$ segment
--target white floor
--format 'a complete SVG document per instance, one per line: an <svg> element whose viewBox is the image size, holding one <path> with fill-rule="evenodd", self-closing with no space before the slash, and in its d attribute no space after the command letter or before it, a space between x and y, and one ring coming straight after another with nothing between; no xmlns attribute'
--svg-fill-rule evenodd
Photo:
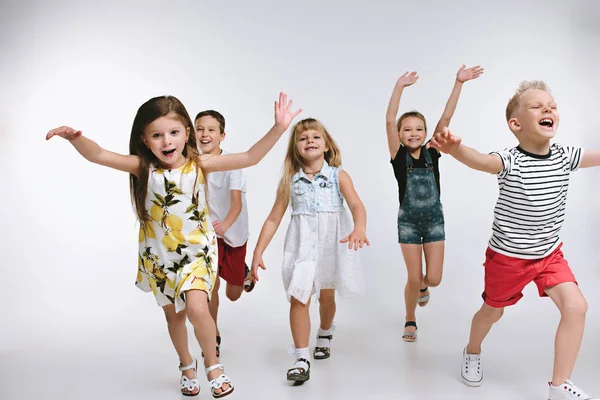
<svg viewBox="0 0 600 400"><path fill-rule="evenodd" d="M558 316L550 301L536 298L534 288L528 287L523 303L507 312L502 322L493 329L484 348L484 385L479 388L467 388L460 380L460 355L468 334L469 320L479 301L476 295L471 309L457 310L453 299L463 297L453 289L454 283L450 277L446 285L433 292L432 301L420 314L419 342L410 344L401 340L403 313L398 291L398 304L382 303L377 305L377 293L366 294L374 303L361 299L342 299L338 301L338 314L332 358L314 362L310 382L294 388L285 381L285 373L294 361L286 352L291 342L287 320L287 305L283 296L268 296L263 292L275 289L266 282L238 303L223 303L221 325L223 339L222 360L237 389L229 398L246 399L312 399L323 398L351 400L372 398L393 399L545 399L552 366L552 343ZM20 348L6 349L0 353L0 400L41 399L179 399L177 359L169 341L160 310L149 306L153 298L140 293L138 303L108 312L99 306L87 316L73 317L71 326L50 323L41 331L32 333L31 338L22 338ZM600 393L598 378L600 346L598 319L590 314L588 331L573 380L589 393ZM207 382L202 377L200 399L211 399ZM200 355L197 344L191 341L192 353ZM313 321L317 321L317 308L313 306Z"/></svg>

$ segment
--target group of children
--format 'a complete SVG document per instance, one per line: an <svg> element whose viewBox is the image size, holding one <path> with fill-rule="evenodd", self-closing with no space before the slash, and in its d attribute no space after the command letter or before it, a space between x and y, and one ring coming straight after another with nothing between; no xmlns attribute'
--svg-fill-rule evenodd
<svg viewBox="0 0 600 400"><path fill-rule="evenodd" d="M137 286L144 291L152 291L167 320L168 331L180 361L181 393L193 397L201 391L197 376L198 361L189 353L186 319L190 321L203 354L205 371L215 399L231 394L235 387L219 362L221 336L217 326L220 277L227 281L226 296L233 302L258 282L258 268L266 269L262 257L290 204L292 217L285 236L282 276L290 307L290 324L295 350L295 363L287 372L287 380L305 383L310 377L310 327L309 306L313 293L319 301L320 323L313 359L325 359L331 356L332 324L336 310L335 291L344 297L360 293L362 279L357 250L370 243L366 235L366 211L347 172L341 169L341 153L332 136L319 120L306 118L292 127L275 202L261 230L249 269L245 262L249 233L243 169L257 164L275 144L302 110L292 111L292 103L283 92L275 103L275 125L245 153L229 154L220 148L225 135L225 119L214 110L200 112L193 123L181 101L171 96L156 97L141 105L135 117L130 137L130 155L122 155L105 150L76 130L65 126L51 130L46 137L63 136L86 160L129 173L132 199L140 226ZM576 169L600 165L600 151L589 151L550 143L558 127L559 115L549 89L540 81L523 82L507 106L506 119L520 146L484 155L462 144L448 129L464 82L480 77L484 69L460 67L454 87L431 140L426 144L427 128L424 116L413 110L396 119L403 90L417 81L417 73L405 73L397 81L387 109L386 126L391 162L399 188L398 238L408 271L405 289L406 318L403 339L409 342L417 341L416 305L425 306L442 276L445 234L443 209L440 199L439 152L449 154L469 167L498 175L500 192L494 213L493 233L486 252L484 302L473 318L469 343L464 349L461 370L463 381L470 386L482 385L481 344L494 323L502 316L503 308L519 301L523 287L534 280L541 296L550 296L562 314L556 337L554 371L549 387L549 399L593 399L569 381L581 343L587 304L562 253L559 233L564 216L569 174ZM423 274L422 254L426 262Z"/></svg>

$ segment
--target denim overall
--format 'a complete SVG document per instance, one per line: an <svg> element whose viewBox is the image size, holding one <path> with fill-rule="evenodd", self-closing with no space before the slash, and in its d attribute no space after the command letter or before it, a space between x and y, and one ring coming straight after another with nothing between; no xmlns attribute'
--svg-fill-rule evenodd
<svg viewBox="0 0 600 400"><path fill-rule="evenodd" d="M443 209L435 180L434 167L429 150L423 146L420 151L425 154L426 162L426 168L413 168L413 158L407 150L406 155L406 186L405 195L399 209L398 218L398 237L399 243L412 244L420 244L445 240L445 235Z"/></svg>

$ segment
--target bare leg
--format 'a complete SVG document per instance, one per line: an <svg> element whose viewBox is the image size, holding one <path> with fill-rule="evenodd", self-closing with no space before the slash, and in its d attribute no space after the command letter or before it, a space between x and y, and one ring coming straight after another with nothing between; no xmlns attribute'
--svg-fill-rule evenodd
<svg viewBox="0 0 600 400"><path fill-rule="evenodd" d="M484 303L478 312L474 316L472 320L469 343L466 350L468 354L481 354L481 346L483 341L489 332L493 324L497 322L502 316L505 308L494 308Z"/></svg>
<svg viewBox="0 0 600 400"><path fill-rule="evenodd" d="M217 275L213 289L209 306L210 313L214 321L216 329L216 336L220 334L218 327L218 310L220 302L219 293L220 286L220 282L221 278Z"/></svg>
<svg viewBox="0 0 600 400"><path fill-rule="evenodd" d="M320 291L319 301L320 321L320 328L323 330L329 330L332 326L336 311L335 294L335 289L324 289Z"/></svg>
<svg viewBox="0 0 600 400"><path fill-rule="evenodd" d="M310 317L309 313L310 299L304 304L292 297L290 304L290 325L295 348L305 348L309 346L310 324Z"/></svg>
<svg viewBox="0 0 600 400"><path fill-rule="evenodd" d="M186 292L186 306L188 318L193 326L197 340L204 354L204 366L208 367L218 363L218 359L216 355L216 329L214 321L209 310L208 296L206 292L199 290L190 290ZM224 372L218 369L210 372L208 378L211 380L216 378ZM227 390L230 385L224 384L222 389ZM215 391L216 395L222 391L219 389Z"/></svg>
<svg viewBox="0 0 600 400"><path fill-rule="evenodd" d="M414 244L401 244L401 247L407 270L408 277L404 293L405 297L406 317L406 321L416 321L416 308L422 281L423 277L422 268L422 246ZM404 332L415 332L417 328L411 327L406 327Z"/></svg>
<svg viewBox="0 0 600 400"><path fill-rule="evenodd" d="M423 248L426 264L426 273L423 282L425 287L435 287L440 284L442 277L444 258L444 248L445 242L443 241L424 243Z"/></svg>
<svg viewBox="0 0 600 400"><path fill-rule="evenodd" d="M555 339L555 353L552 383L555 387L562 384L567 380L570 379L578 354L583 336L585 323L585 316L588 308L587 303L578 286L572 282L562 283L551 288L546 289L546 293L554 302L560 310L561 316Z"/></svg>
<svg viewBox="0 0 600 400"><path fill-rule="evenodd" d="M163 307L163 309L167 322L169 334L176 351L179 357L180 362L182 366L187 366L191 364L193 360L188 347L188 340L186 324L186 314L184 310L176 314L174 305L168 305ZM187 378L192 379L195 377L195 372L192 368L182 372ZM198 389L190 392L186 390L186 393L192 394L196 393L200 390Z"/></svg>

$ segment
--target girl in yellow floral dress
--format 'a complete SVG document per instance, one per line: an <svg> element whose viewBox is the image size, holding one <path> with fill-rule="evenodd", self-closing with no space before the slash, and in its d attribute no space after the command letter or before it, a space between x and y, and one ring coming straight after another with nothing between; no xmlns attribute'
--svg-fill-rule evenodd
<svg viewBox="0 0 600 400"><path fill-rule="evenodd" d="M78 152L89 161L129 173L131 194L140 225L138 274L136 284L141 290L153 292L158 303L164 310L171 339L180 359L181 391L186 396L196 396L200 390L196 374L198 361L188 351L186 317L190 320L204 355L205 372L210 383L213 398L225 397L235 389L216 356L216 328L209 311L208 304L216 276L218 261L216 235L208 219L205 192L205 173L246 168L258 163L275 144L301 110L291 112L292 101L280 92L279 101L275 101L275 123L268 133L246 152L219 156L198 154L192 122L183 104L176 97L164 96L151 99L140 107L134 120L130 138L130 155L122 155L105 150L73 128L64 126L51 130L45 139L57 136L68 139Z"/></svg>

